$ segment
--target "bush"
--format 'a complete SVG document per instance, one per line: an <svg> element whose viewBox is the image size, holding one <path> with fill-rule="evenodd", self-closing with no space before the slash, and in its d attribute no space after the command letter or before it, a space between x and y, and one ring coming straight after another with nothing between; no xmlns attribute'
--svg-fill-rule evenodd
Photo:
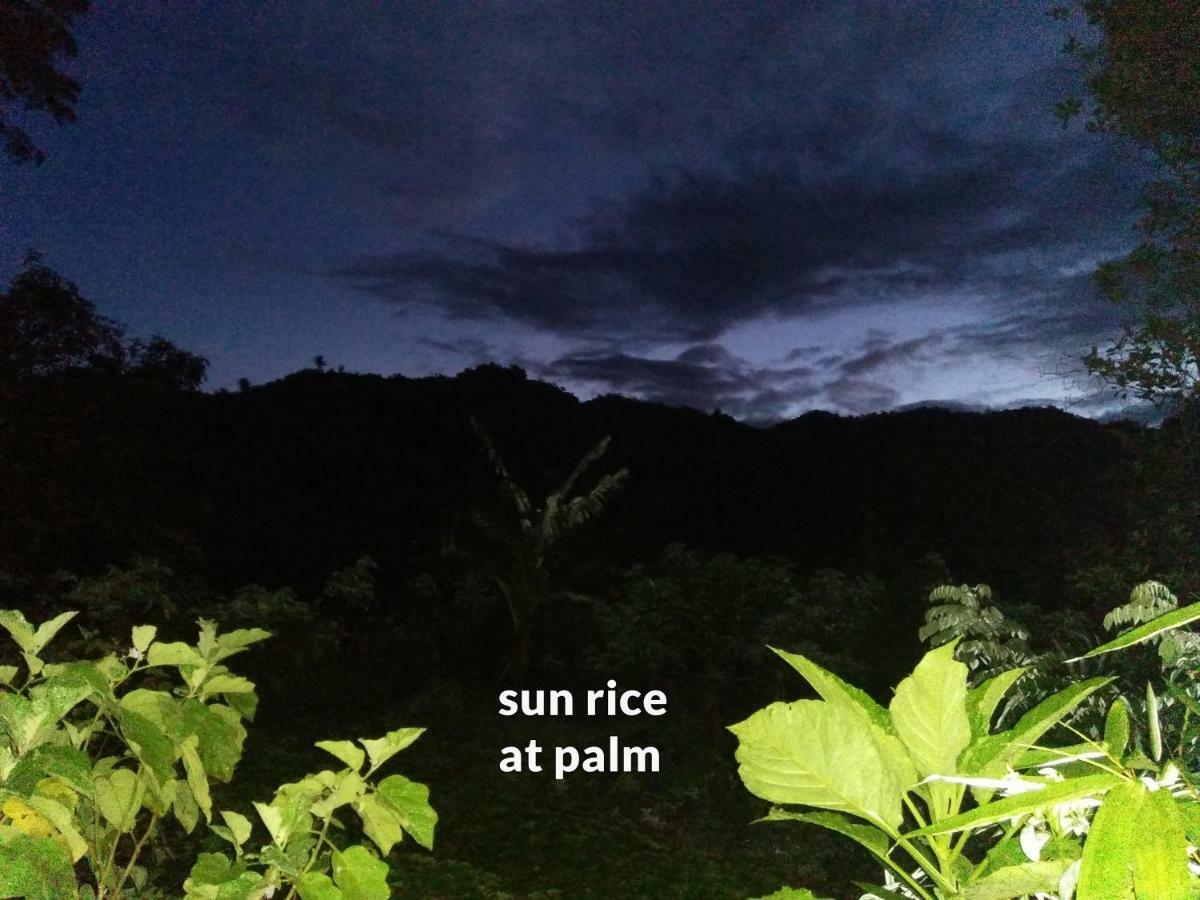
<svg viewBox="0 0 1200 900"><path fill-rule="evenodd" d="M214 822L212 783L231 781L258 705L254 683L228 669L225 661L271 636L259 627L220 633L215 623L201 618L196 643L159 641L155 625L134 626L126 653L111 652L95 660L48 661L46 647L77 613L67 611L35 627L19 611L0 611L0 623L16 644L20 664L0 664L0 895L33 898L155 896L155 877L148 865L168 820L190 834L201 821ZM187 897L233 900L269 897L285 886L288 896L343 897L340 888L354 882L357 897L388 898L386 855L405 832L430 849L437 817L428 802L428 789L397 774L374 780L383 764L418 738L424 729L406 727L374 740L319 742L344 765L280 787L271 802L253 804L270 840L258 850L246 850L253 828L247 816L223 809L212 831L233 845L233 855L201 853L183 887ZM346 808L353 808L369 845L330 835Z"/></svg>

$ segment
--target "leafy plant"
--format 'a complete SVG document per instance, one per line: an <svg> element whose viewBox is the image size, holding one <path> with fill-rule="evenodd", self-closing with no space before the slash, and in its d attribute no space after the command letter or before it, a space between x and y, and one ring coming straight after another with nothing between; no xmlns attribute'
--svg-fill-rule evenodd
<svg viewBox="0 0 1200 900"><path fill-rule="evenodd" d="M1163 762L1154 694L1148 697L1150 747L1129 749L1129 715L1123 701L1111 706L1102 740L1084 739L1058 749L1039 744L1084 701L1112 681L1102 677L1078 681L1038 703L1009 728L992 731L996 710L1023 670L1012 668L970 688L967 665L954 658L956 644L950 641L926 654L886 707L801 655L774 651L807 680L821 699L772 704L731 728L738 739L739 775L749 791L775 804L765 820L803 822L829 829L857 842L882 862L890 882L883 886L862 885L870 897L900 894L915 898L1012 898L1034 895L1067 899L1079 888L1079 897L1180 898L1193 896L1200 884L1189 869L1189 849L1200 829L1197 795L1172 761ZM1199 604L1150 621L1086 655L1093 657L1151 640L1200 616Z"/></svg>
<svg viewBox="0 0 1200 900"><path fill-rule="evenodd" d="M959 586L945 585L935 588L929 595L930 608L926 613L926 623L919 631L919 638L930 642L932 648L957 640L956 657L966 664L976 678L982 680L992 674L1026 664L1030 661L1029 632L1024 626L1010 619L998 608L990 604L992 594L989 585L981 584L972 587L964 584Z"/></svg>
<svg viewBox="0 0 1200 900"><path fill-rule="evenodd" d="M35 627L19 611L3 610L0 624L16 644L20 665L0 665L0 895L36 898L149 896L151 874L147 864L164 822L173 819L189 834L201 820L213 819L212 783L231 781L258 703L254 683L230 670L225 661L271 636L257 627L221 633L212 621L201 619L196 643L159 641L156 626L134 626L126 654L111 652L96 660L48 661L44 655L49 643L77 614L67 611ZM186 887L189 896L235 900L271 896L281 884L304 897L387 897L388 889L374 890L387 866L359 845L338 849L327 839L328 828L340 824L333 814L348 804L358 812L368 837L385 855L403 831L431 847L436 816L427 803L428 790L395 774L375 783L369 780L390 757L419 737L422 729L401 729L376 740L324 742L318 745L347 764L342 772L323 772L279 789L271 803L255 805L272 840L259 854L241 852L252 828L242 815L224 810L214 831L234 843L235 859L202 854ZM358 893L340 890L353 882Z"/></svg>
<svg viewBox="0 0 1200 900"><path fill-rule="evenodd" d="M383 859L406 833L426 849L432 849L437 815L428 802L429 788L395 773L377 782L372 780L381 767L424 733L422 728L403 728L376 739L321 741L316 744L343 763L342 770L324 770L280 787L271 802L253 804L271 840L255 852L244 849L253 830L250 820L237 812L222 810L223 823L211 829L233 846L233 858L221 853L201 853L184 886L187 897L207 900L252 900L272 896L281 885L289 888L285 896L321 900L383 900L392 895L387 883L388 865ZM338 845L332 835L346 827L340 816L350 808L357 815L366 838L378 849L379 857L365 844Z"/></svg>
<svg viewBox="0 0 1200 900"><path fill-rule="evenodd" d="M500 482L501 490L510 502L515 521L485 523L505 547L505 560L492 579L505 601L517 642L517 652L509 667L523 674L531 662L534 617L548 601L571 593L554 589L551 582L550 553L561 539L599 515L628 478L630 472L625 467L601 476L590 490L575 493L578 484L591 466L604 456L610 440L606 436L583 456L563 483L540 503L535 503L510 474L491 438L480 422L472 417L471 423Z"/></svg>

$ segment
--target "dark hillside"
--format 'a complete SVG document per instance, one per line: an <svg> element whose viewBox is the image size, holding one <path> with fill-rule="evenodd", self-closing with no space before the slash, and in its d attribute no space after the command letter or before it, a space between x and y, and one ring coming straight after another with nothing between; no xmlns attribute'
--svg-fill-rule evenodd
<svg viewBox="0 0 1200 900"><path fill-rule="evenodd" d="M784 554L804 569L826 566L891 575L930 551L941 553L959 579L988 579L1007 597L1053 603L1063 574L1109 556L1123 539L1122 504L1130 451L1144 432L1041 408L978 414L925 408L853 419L815 412L764 430L728 418L611 396L583 403L552 385L529 379L519 369L485 366L451 377L415 379L307 371L238 393L182 395L119 379L52 384L6 402L1 480L9 521L0 534L0 554L30 569L91 569L138 554L157 555L183 569L203 563L217 584L288 584L306 588L366 552L382 562L386 580L403 573L453 526L455 513L488 499L496 482L467 423L473 415L486 425L518 482L539 496L556 485L585 450L604 434L613 436L607 464L629 466L632 481L597 528L614 564L648 559L670 542L744 554Z"/></svg>

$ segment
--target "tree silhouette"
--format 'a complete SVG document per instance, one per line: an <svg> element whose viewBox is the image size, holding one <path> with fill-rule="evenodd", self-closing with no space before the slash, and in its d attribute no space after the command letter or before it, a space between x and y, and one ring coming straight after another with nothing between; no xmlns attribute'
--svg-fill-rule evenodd
<svg viewBox="0 0 1200 900"><path fill-rule="evenodd" d="M1097 276L1102 293L1121 308L1125 321L1120 335L1107 348L1094 348L1086 360L1088 368L1122 393L1167 406L1200 399L1200 0L1079 0L1078 5L1100 38L1092 44L1069 37L1066 49L1084 63L1090 106L1070 97L1058 107L1064 119L1086 113L1090 129L1122 134L1152 152L1161 170L1145 191L1146 214L1139 224L1140 243L1125 257L1103 264ZM1055 7L1057 17L1068 17L1068 6Z"/></svg>
<svg viewBox="0 0 1200 900"><path fill-rule="evenodd" d="M11 110L18 105L28 112L46 112L59 124L76 120L75 106L80 90L79 84L59 69L60 61L77 56L77 46L71 31L75 18L88 12L89 0L3 0L0 4L0 134L6 154L15 161L42 163L45 157L24 128L12 121Z"/></svg>
<svg viewBox="0 0 1200 900"><path fill-rule="evenodd" d="M30 254L24 270L16 275L5 293L0 293L0 384L14 386L71 373L83 372L133 375L181 390L196 390L202 382L208 365L205 359L181 349L159 335L126 343L123 327L99 313L74 284L41 262L37 254Z"/></svg>
<svg viewBox="0 0 1200 900"><path fill-rule="evenodd" d="M606 436L584 455L564 482L539 504L532 503L528 494L512 477L487 431L473 416L470 421L500 482L501 490L515 515L498 520L480 522L501 547L501 556L491 578L506 602L516 642L516 653L508 668L521 676L528 671L532 658L533 630L536 615L549 602L571 596L572 592L555 586L552 568L552 552L562 539L602 513L612 497L629 477L627 468L603 475L589 491L574 493L581 478L606 452L610 439Z"/></svg>

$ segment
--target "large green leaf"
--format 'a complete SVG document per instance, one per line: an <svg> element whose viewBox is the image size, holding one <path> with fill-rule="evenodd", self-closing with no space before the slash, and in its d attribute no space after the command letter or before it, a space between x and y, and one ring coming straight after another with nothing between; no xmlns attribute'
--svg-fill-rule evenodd
<svg viewBox="0 0 1200 900"><path fill-rule="evenodd" d="M386 863L375 857L365 847L354 845L341 852L334 851L332 855L333 878L345 900L387 900L392 896L387 881L388 867Z"/></svg>
<svg viewBox="0 0 1200 900"><path fill-rule="evenodd" d="M130 709L122 709L119 716L119 721L122 734L133 753L153 776L159 785L165 784L174 777L175 746L161 728L149 719Z"/></svg>
<svg viewBox="0 0 1200 900"><path fill-rule="evenodd" d="M881 752L872 726L862 716L824 701L800 700L788 704L775 702L729 729L740 739L736 755L742 780L751 793L775 803L801 804L847 813L893 829L901 825L902 786Z"/></svg>
<svg viewBox="0 0 1200 900"><path fill-rule="evenodd" d="M182 642L158 642L150 645L147 655L147 664L153 666L193 666L200 667L205 665L205 661L195 648Z"/></svg>
<svg viewBox="0 0 1200 900"><path fill-rule="evenodd" d="M1067 661L1073 662L1126 648L1152 639L1166 632L1200 619L1200 603L1196 603L1169 612L1124 633L1081 656Z"/></svg>
<svg viewBox="0 0 1200 900"><path fill-rule="evenodd" d="M967 812L941 820L905 835L909 837L944 834L969 829L976 829L1025 815L1059 803L1096 795L1124 783L1120 776L1108 773L1098 774L1048 783L1042 789L1018 794L989 802Z"/></svg>
<svg viewBox="0 0 1200 900"><path fill-rule="evenodd" d="M851 685L832 673L802 655L781 650L773 647L768 647L776 654L795 669L808 682L821 698L835 705L843 705L847 708L865 714L872 723L890 733L894 733L889 713L865 692Z"/></svg>
<svg viewBox="0 0 1200 900"><path fill-rule="evenodd" d="M69 745L51 744L41 744L19 760L9 773L4 785L7 790L26 796L32 794L38 781L48 776L60 779L78 793L90 797L93 792L93 784L91 776L92 764L87 754Z"/></svg>
<svg viewBox="0 0 1200 900"><path fill-rule="evenodd" d="M220 853L200 853L184 885L187 897L208 900L257 900L265 895L267 886L260 874L247 870L245 862L241 860L233 861Z"/></svg>
<svg viewBox="0 0 1200 900"><path fill-rule="evenodd" d="M35 838L10 830L0 833L0 896L25 898L25 900L57 900L75 896L76 882L72 861L60 844L50 837Z"/></svg>
<svg viewBox="0 0 1200 900"><path fill-rule="evenodd" d="M416 842L427 849L433 850L435 828L439 816L429 803L429 790L427 786L410 780L400 775L390 775L378 784L377 791L395 811L404 830L412 836Z"/></svg>
<svg viewBox="0 0 1200 900"><path fill-rule="evenodd" d="M131 833L137 814L141 809L144 785L130 769L120 768L114 770L106 776L96 779L96 802L102 814L111 826L124 833Z"/></svg>
<svg viewBox="0 0 1200 900"><path fill-rule="evenodd" d="M79 861L88 851L88 844L76 829L73 812L57 800L37 793L23 799L23 802L53 825L70 851L73 861Z"/></svg>
<svg viewBox="0 0 1200 900"><path fill-rule="evenodd" d="M180 707L182 719L179 737L193 734L200 740L197 750L208 776L220 782L227 782L232 779L237 764L241 758L247 733L237 712L221 704L204 704L196 700L185 700Z"/></svg>
<svg viewBox="0 0 1200 900"><path fill-rule="evenodd" d="M1077 897L1107 900L1183 900L1197 896L1200 885L1188 872L1187 840L1182 816L1170 792L1164 789L1151 791L1140 781L1125 782L1110 792L1097 812L1084 845Z"/></svg>
<svg viewBox="0 0 1200 900"><path fill-rule="evenodd" d="M996 708L1013 685L1028 671L1022 667L1005 671L985 681L978 686L968 691L966 703L968 715L973 735L978 738L989 734Z"/></svg>
<svg viewBox="0 0 1200 900"><path fill-rule="evenodd" d="M317 747L326 751L334 756L355 772L359 771L365 759L364 751L352 742L347 740L332 741L326 740L315 743Z"/></svg>
<svg viewBox="0 0 1200 900"><path fill-rule="evenodd" d="M333 882L329 876L323 873L313 872L306 872L299 879L296 886L301 900L343 900L343 893Z"/></svg>
<svg viewBox="0 0 1200 900"><path fill-rule="evenodd" d="M362 797L354 804L363 824L363 831L378 847L382 855L386 856L395 844L403 839L403 830L398 812L374 793Z"/></svg>
<svg viewBox="0 0 1200 900"><path fill-rule="evenodd" d="M409 746L424 733L425 728L409 727L395 730L378 739L361 739L360 743L366 749L372 770L377 769L393 756Z"/></svg>
<svg viewBox="0 0 1200 900"><path fill-rule="evenodd" d="M962 758L962 768L964 772L985 777L1000 777L1022 757L1048 730L1068 716L1086 698L1112 681L1112 678L1093 678L1082 682L1075 683L1047 698L1023 715L1011 729L974 742Z"/></svg>
<svg viewBox="0 0 1200 900"><path fill-rule="evenodd" d="M260 628L249 628L236 630L217 636L215 652L211 654L211 662L218 662L243 651L250 646L271 637L272 633Z"/></svg>
<svg viewBox="0 0 1200 900"><path fill-rule="evenodd" d="M926 654L909 677L905 678L898 686L890 707L891 716L897 733L907 749L921 776L956 774L958 757L971 741L972 733L966 710L967 667L953 658L954 644L946 644Z"/></svg>
<svg viewBox="0 0 1200 900"><path fill-rule="evenodd" d="M187 784L198 807L205 817L206 822L211 820L212 806L208 781L203 764L197 751L198 739L193 735L180 744L181 756L186 774Z"/></svg>
<svg viewBox="0 0 1200 900"><path fill-rule="evenodd" d="M1117 697L1112 704L1107 714L1104 729L1103 739L1109 753L1117 760L1121 760L1128 744L1130 733L1130 723L1127 703L1123 697Z"/></svg>
<svg viewBox="0 0 1200 900"><path fill-rule="evenodd" d="M74 611L67 611L60 614L38 626L35 633L35 640L36 652L40 652L67 623L78 614Z"/></svg>
<svg viewBox="0 0 1200 900"><path fill-rule="evenodd" d="M0 610L0 627L7 631L24 654L35 657L53 638L64 625L78 614L73 611L65 612L43 623L35 629L19 610Z"/></svg>

